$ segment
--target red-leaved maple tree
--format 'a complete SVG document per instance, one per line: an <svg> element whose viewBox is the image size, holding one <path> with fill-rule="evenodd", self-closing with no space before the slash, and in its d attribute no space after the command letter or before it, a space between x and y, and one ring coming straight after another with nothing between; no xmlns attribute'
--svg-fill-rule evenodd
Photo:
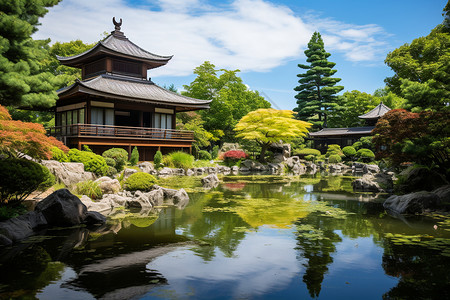
<svg viewBox="0 0 450 300"><path fill-rule="evenodd" d="M51 148L56 146L65 152L69 150L64 144L53 137L46 136L46 131L41 124L26 122L12 120L11 117L6 108L0 105L0 153L1 153L10 157L19 157L24 155L28 155L34 158L41 159L50 159L52 156Z"/></svg>

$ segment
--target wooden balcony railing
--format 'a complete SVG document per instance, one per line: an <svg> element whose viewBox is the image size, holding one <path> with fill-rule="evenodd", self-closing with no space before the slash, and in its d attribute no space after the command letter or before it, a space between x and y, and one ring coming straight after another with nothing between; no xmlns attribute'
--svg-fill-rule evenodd
<svg viewBox="0 0 450 300"><path fill-rule="evenodd" d="M128 138L149 139L172 140L186 140L190 141L194 140L194 135L193 131L166 129L153 128L133 127L90 124L75 124L72 125L52 127L47 130L47 134L57 138L62 137L107 137Z"/></svg>

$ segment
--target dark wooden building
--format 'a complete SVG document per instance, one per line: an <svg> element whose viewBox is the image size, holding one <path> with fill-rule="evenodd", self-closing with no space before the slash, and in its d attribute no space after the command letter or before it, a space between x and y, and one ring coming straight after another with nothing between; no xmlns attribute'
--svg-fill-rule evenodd
<svg viewBox="0 0 450 300"><path fill-rule="evenodd" d="M204 109L208 109L210 101L201 100L183 96L160 87L147 78L147 71L165 65L173 57L153 54L132 43L120 30L122 19L119 24L113 19L116 28L110 35L90 49L78 55L67 57L57 57L61 64L82 69L82 79L77 81L72 85L58 91L59 98L55 106L56 120L56 126L50 129L49 133L61 140L68 146L81 149L82 145L87 145L95 152L100 153L107 149L114 147L122 147L129 151L136 145L139 149L141 160L152 160L155 152L159 149L164 153L175 150L181 150L190 151L193 138L193 131L176 130L176 113Z"/></svg>
<svg viewBox="0 0 450 300"><path fill-rule="evenodd" d="M342 148L346 146L350 146L361 138L361 137L370 136L372 131L375 127L376 122L387 112L391 109L381 102L377 107L367 113L358 117L364 120L366 126L362 127L340 128L325 128L317 132L313 132L309 133L309 137L314 141L314 148L319 150L324 154L327 150L329 144L338 144Z"/></svg>

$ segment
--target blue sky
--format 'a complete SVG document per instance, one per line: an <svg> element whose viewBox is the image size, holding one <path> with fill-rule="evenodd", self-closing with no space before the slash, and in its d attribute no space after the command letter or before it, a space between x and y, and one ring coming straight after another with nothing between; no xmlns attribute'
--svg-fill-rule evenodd
<svg viewBox="0 0 450 300"><path fill-rule="evenodd" d="M78 39L91 43L99 40L103 32L113 30L112 17L123 18L122 29L129 39L150 52L162 55L175 55L168 65L150 72L153 81L160 85L174 84L179 90L194 79L192 70L206 60L211 61L219 69L241 69L240 75L251 90L257 90L272 101L275 108L293 109L296 105L293 88L297 85L298 63L305 63L304 51L313 31L319 31L323 36L326 50L332 54L328 60L335 62L338 71L335 76L340 78L345 91L358 90L369 93L384 86L384 78L393 74L384 62L387 53L415 38L426 35L443 19L441 14L447 0L379 0L375 1L361 0L232 0L226 1L180 0L64 0L41 19L42 25L33 38L51 38L52 42L58 41L63 42Z"/></svg>

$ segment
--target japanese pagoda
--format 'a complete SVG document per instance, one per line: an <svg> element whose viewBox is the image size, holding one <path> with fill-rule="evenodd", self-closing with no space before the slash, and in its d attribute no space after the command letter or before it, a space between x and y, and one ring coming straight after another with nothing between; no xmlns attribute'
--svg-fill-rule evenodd
<svg viewBox="0 0 450 300"><path fill-rule="evenodd" d="M314 148L319 150L324 154L327 150L329 144L337 144L343 147L352 145L362 137L370 136L379 118L392 109L381 103L370 111L358 117L361 119L365 120L365 127L335 128L325 128L317 132L313 132L309 133L310 138L314 141Z"/></svg>
<svg viewBox="0 0 450 300"><path fill-rule="evenodd" d="M50 134L63 141L67 146L81 149L83 145L87 145L97 154L113 147L121 147L131 152L132 147L137 146L142 160L151 160L158 149L165 153L176 150L190 151L193 140L193 131L176 130L176 113L204 109L208 109L210 101L196 99L180 95L160 87L147 78L147 71L165 65L173 57L153 54L132 43L121 30L122 18L119 23L113 18L115 30L92 48L80 54L68 57L57 57L61 64L82 69L82 79L69 86L58 91L59 98L56 103L56 126L50 129Z"/></svg>

